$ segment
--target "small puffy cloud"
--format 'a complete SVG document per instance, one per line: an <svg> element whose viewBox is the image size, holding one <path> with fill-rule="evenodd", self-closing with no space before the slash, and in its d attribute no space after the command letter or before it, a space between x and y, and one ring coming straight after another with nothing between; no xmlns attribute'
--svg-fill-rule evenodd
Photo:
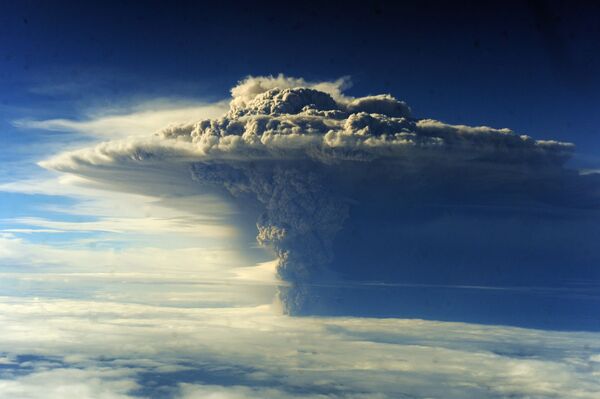
<svg viewBox="0 0 600 399"><path fill-rule="evenodd" d="M316 82L309 82L302 78L287 77L281 74L276 77L270 76L261 76L257 77L249 76L237 84L231 91L232 98L231 105L232 109L243 108L258 96L272 89L288 89L300 87L311 88L328 94L339 101L344 102L350 101L348 97L342 94L343 90L351 86L350 80L347 76L334 81Z"/></svg>

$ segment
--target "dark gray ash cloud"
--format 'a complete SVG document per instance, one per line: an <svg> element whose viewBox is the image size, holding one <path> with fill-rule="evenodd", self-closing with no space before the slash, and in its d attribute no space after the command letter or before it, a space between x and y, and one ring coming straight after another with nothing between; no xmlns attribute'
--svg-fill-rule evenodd
<svg viewBox="0 0 600 399"><path fill-rule="evenodd" d="M311 287L329 276L337 236L357 209L375 206L385 209L393 220L398 209L426 198L465 204L496 201L499 193L526 203L533 201L549 202L553 206L563 206L557 185L580 184L582 197L565 206L580 207L597 207L597 194L576 172L565 169L564 165L574 151L573 144L549 140L537 140L510 130L479 126L450 125L439 121L413 117L408 105L387 94L355 98L343 95L348 79L317 83L281 76L275 77L248 77L232 89L232 99L229 110L222 118L201 120L197 123L167 127L148 140L136 139L104 143L96 147L64 154L42 164L46 167L96 178L106 178L106 171L147 168L148 172L187 165L194 181L211 192L218 192L244 207L260 208L261 215L257 222L257 240L262 245L273 249L279 260L278 273L290 286L281 288L281 298L288 313L302 313L306 302L311 300Z"/></svg>

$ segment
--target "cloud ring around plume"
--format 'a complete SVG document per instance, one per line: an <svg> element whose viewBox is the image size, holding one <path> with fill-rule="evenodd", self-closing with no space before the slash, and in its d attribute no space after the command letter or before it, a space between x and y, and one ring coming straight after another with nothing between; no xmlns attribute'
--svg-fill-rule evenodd
<svg viewBox="0 0 600 399"><path fill-rule="evenodd" d="M539 140L504 129L447 124L435 120L414 118L406 104L387 94L355 98L343 95L348 79L316 83L280 75L276 77L248 77L233 88L229 112L220 118L165 128L153 137L106 142L93 147L62 154L41 163L43 167L108 181L107 171L145 170L150 173L183 165L193 178L181 184L199 184L211 190L220 192L235 202L255 201L263 212L257 223L259 243L273 249L279 260L279 275L292 285L282 288L281 298L290 314L300 312L310 295L309 284L324 275L335 256L333 246L336 236L351 215L351 207L360 206L361 190L392 189L400 197L412 188L402 185L402 179L409 175L425 181L439 179L445 175L469 175L468 183L484 181L501 173L503 182L522 182L542 176L561 176L565 173L563 165L575 149L572 144L549 140Z"/></svg>

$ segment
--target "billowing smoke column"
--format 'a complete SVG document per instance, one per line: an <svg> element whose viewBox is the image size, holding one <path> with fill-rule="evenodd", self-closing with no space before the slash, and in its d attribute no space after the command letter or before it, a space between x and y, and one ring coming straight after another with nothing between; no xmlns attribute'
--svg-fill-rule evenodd
<svg viewBox="0 0 600 399"><path fill-rule="evenodd" d="M197 184L222 192L241 205L255 202L263 211L257 223L259 243L274 250L279 260L278 273L289 285L281 289L280 296L287 312L292 314L301 312L305 302L310 299L310 286L324 277L334 257L333 246L336 236L347 221L353 207L368 206L359 199L383 197L390 191L402 193L405 177L427 186L429 181L444 181L444 176L465 176L463 187L489 183L490 178L522 185L530 178L564 173L562 166L574 149L570 143L537 140L503 129L450 125L434 120L413 118L408 105L387 94L355 98L341 94L348 81L316 83L281 76L247 78L234 88L229 112L220 119L203 120L193 124L170 127L159 132L154 139L105 143L93 149L70 153L45 163L55 169L89 175L112 165L161 165L186 164Z"/></svg>
<svg viewBox="0 0 600 399"><path fill-rule="evenodd" d="M513 162L559 166L567 158L572 145L550 141L537 141L525 136L519 136L506 129L500 130L483 127L451 126L432 120L418 120L411 117L408 106L389 95L350 98L342 96L335 86L316 88L303 81L280 78L248 78L233 90L234 99L229 112L222 119L201 121L191 126L179 126L161 131L161 138L189 142L201 148L208 159L192 163L192 177L201 184L221 186L240 202L254 197L265 210L257 223L259 243L274 249L279 259L278 274L292 285L281 289L280 296L287 312L294 313L301 310L304 302L311 299L308 287L322 278L333 258L332 247L336 234L342 227L349 213L351 193L374 180L390 185L396 175L406 174L410 167L417 173L443 159L454 164L477 160L509 164ZM385 167L372 168L373 164L383 163Z"/></svg>
<svg viewBox="0 0 600 399"><path fill-rule="evenodd" d="M332 241L348 215L348 205L330 189L324 176L314 163L284 162L268 162L263 163L231 162L226 164L202 163L195 163L192 167L193 178L202 183L222 184L232 196L241 201L249 197L254 198L263 206L264 212L257 222L258 235L257 240L261 245L273 248L279 258L278 271L281 278L294 284L290 287L280 288L280 297L288 312L293 313L294 309L301 309L303 301L307 299L305 283L310 283L313 277L321 275L332 259Z"/></svg>

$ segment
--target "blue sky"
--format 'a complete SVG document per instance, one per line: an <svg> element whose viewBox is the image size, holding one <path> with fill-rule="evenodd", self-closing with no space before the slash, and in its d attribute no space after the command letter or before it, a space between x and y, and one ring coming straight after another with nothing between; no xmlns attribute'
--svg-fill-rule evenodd
<svg viewBox="0 0 600 399"><path fill-rule="evenodd" d="M0 341L0 394L18 398L225 398L399 398L598 397L600 306L598 196L600 155L600 7L591 4L536 1L489 4L422 2L353 5L305 3L289 6L266 2L247 4L177 2L58 2L26 1L0 5L0 298L0 323L7 328ZM256 117L273 125L262 133L260 149L235 141L239 124ZM268 114L264 108L289 105L276 91L290 89L309 109ZM203 119L216 120L227 112L231 129L219 124L223 140L188 124ZM577 145L565 167L551 154L571 151L561 144L536 140L554 140ZM478 156L463 165L463 152L440 142L456 140ZM393 139L375 134L379 122L402 130ZM335 150L313 157L322 137ZM384 107L366 122L356 115L374 107ZM425 154L403 150L404 144L423 146ZM410 159L400 166L380 154ZM347 169L335 169L341 153ZM273 88L275 98L260 97ZM295 92L302 85L313 92Z"/></svg>

